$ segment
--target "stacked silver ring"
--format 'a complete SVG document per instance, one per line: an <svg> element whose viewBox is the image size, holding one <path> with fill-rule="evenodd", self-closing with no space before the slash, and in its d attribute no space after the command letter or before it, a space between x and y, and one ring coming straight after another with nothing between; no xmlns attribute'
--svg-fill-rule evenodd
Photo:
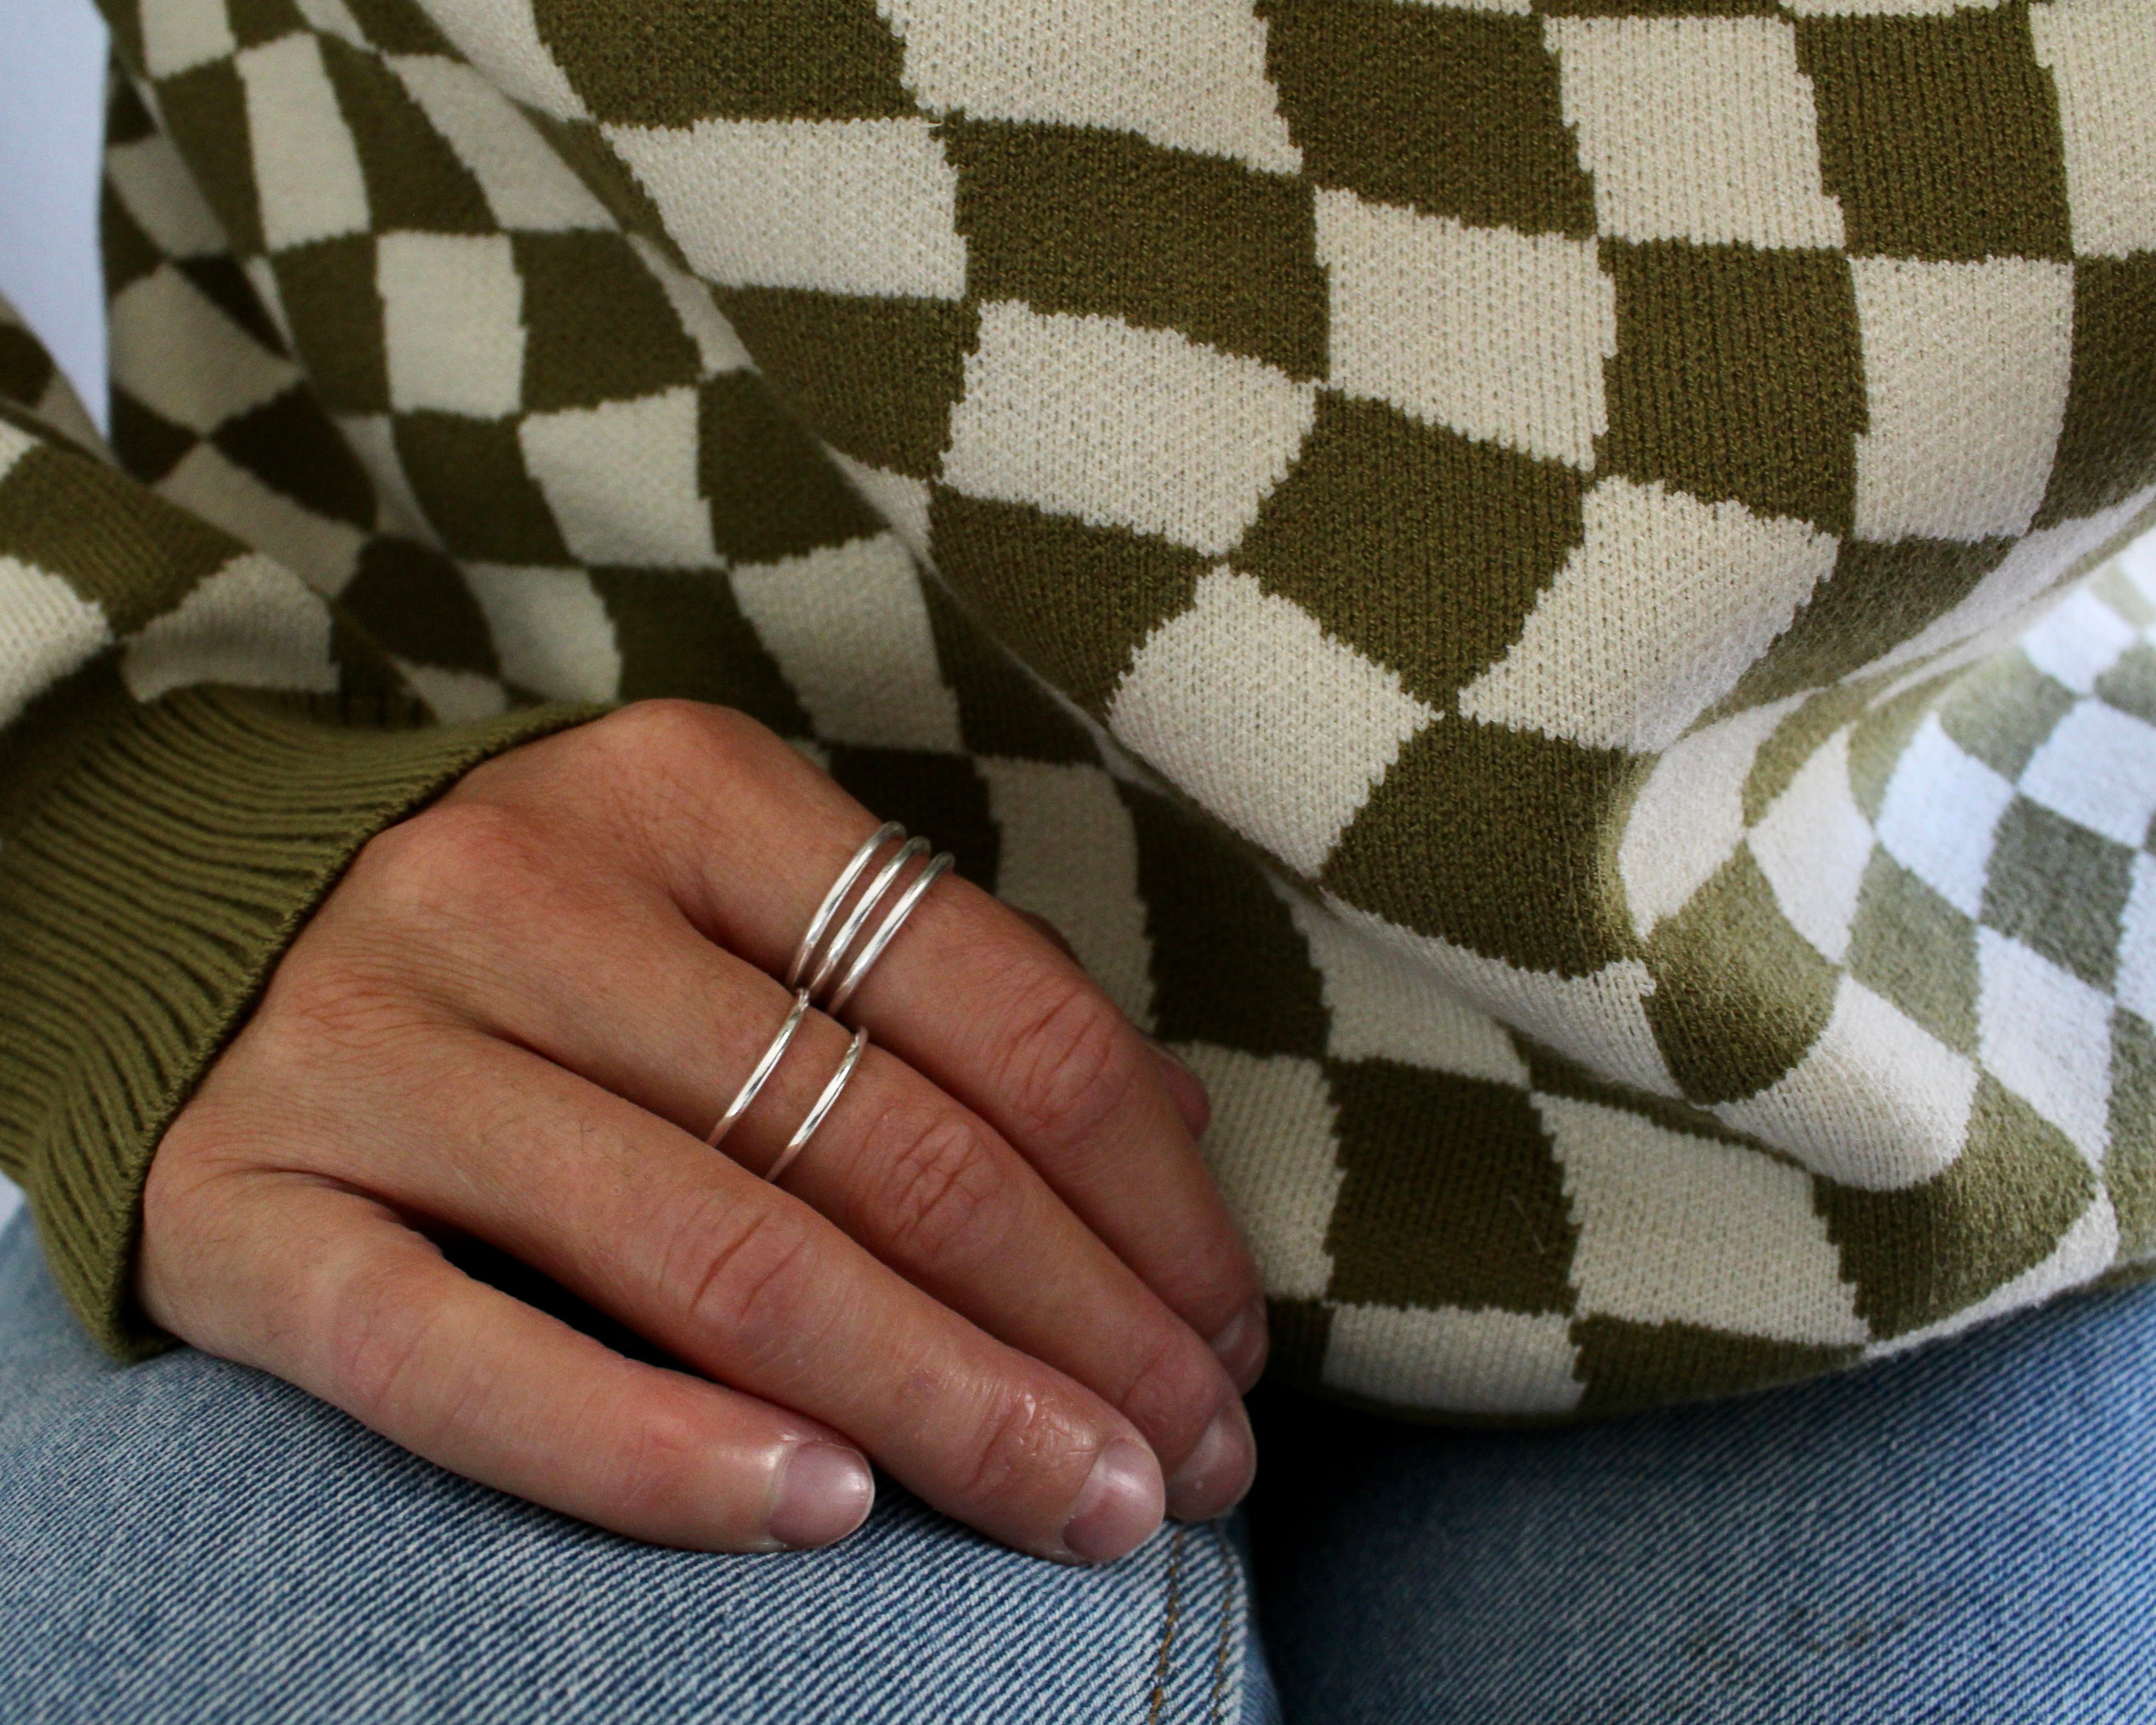
<svg viewBox="0 0 2156 1725"><path fill-rule="evenodd" d="M949 852L937 853L919 869L865 945L853 950L869 918L907 865L931 849L923 839L908 839L901 824L889 821L862 844L824 897L796 950L784 981L795 993L789 1013L706 1140L715 1149L742 1117L780 1063L807 1013L835 975L838 979L823 1008L834 1017L846 1004L933 883L956 860ZM869 1040L866 1028L858 1028L835 1072L763 1178L775 1183L787 1171L840 1097ZM832 932L848 895L880 851L895 839L899 845Z"/></svg>
<svg viewBox="0 0 2156 1725"><path fill-rule="evenodd" d="M908 864L931 850L926 839L908 838L903 824L888 821L860 845L824 897L797 947L785 978L788 988L804 988L814 1002L850 952L867 920ZM955 865L952 853L938 852L921 867L839 979L823 1008L834 1017L841 1011L937 878ZM879 853L895 839L900 846L866 887L826 946L824 942L849 893Z"/></svg>

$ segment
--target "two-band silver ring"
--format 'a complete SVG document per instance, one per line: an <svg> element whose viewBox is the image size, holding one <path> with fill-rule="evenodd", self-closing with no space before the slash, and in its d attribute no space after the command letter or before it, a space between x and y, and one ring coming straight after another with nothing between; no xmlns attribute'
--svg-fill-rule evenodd
<svg viewBox="0 0 2156 1725"><path fill-rule="evenodd" d="M716 1148L747 1110L780 1063L811 1006L819 1005L834 1018L844 1009L936 880L956 860L949 852L938 852L920 866L867 941L855 948L870 917L904 872L931 849L925 839L909 839L902 824L888 821L862 843L824 898L798 945L784 980L795 994L790 1011L706 1140ZM834 1074L764 1177L775 1183L798 1158L844 1091L869 1039L865 1028L858 1028ZM848 907L848 897L880 852L896 839L898 847Z"/></svg>

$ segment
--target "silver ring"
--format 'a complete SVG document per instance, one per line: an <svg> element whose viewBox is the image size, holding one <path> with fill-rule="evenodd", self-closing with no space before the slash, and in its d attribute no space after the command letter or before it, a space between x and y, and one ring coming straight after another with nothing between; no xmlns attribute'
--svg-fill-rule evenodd
<svg viewBox="0 0 2156 1725"><path fill-rule="evenodd" d="M764 1177L767 1183L776 1183L793 1163L843 1093L868 1041L868 1031L857 1029L834 1076Z"/></svg>
<svg viewBox="0 0 2156 1725"><path fill-rule="evenodd" d="M780 1061L810 1006L808 991L803 989L795 992L792 1009L758 1061L706 1139L706 1145L715 1149L744 1114Z"/></svg>
<svg viewBox="0 0 2156 1725"><path fill-rule="evenodd" d="M934 881L954 865L956 858L949 852L939 852L928 862L891 910L867 946L852 964L826 1009L834 1017L842 1009Z"/></svg>
<svg viewBox="0 0 2156 1725"><path fill-rule="evenodd" d="M878 850L892 838L903 836L906 830L901 822L886 822L859 849L823 900L794 953L784 982L789 988L798 987L812 955L846 893Z"/></svg>
<svg viewBox="0 0 2156 1725"><path fill-rule="evenodd" d="M906 863L930 850L928 840L916 837L909 839L871 881L829 943L807 988L812 998L817 996L852 946L865 921Z"/></svg>

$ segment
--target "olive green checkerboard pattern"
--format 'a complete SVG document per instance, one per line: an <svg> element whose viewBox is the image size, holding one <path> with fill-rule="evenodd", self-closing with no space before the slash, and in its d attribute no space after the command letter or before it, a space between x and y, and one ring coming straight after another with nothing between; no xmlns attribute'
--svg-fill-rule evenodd
<svg viewBox="0 0 2156 1725"><path fill-rule="evenodd" d="M95 452L102 445L96 429L60 370L10 305L0 298L0 403L24 414L27 423Z"/></svg>
<svg viewBox="0 0 2156 1725"><path fill-rule="evenodd" d="M5 300L0 300L0 594L6 670L0 680L0 726L15 726L40 698L85 674L105 673L137 703L208 681L380 703L394 696L394 675L369 641L339 637L335 619L321 598L242 537L145 494L115 468L107 445L47 352ZM0 831L13 824L33 796L18 782L0 801ZM34 741L11 762L20 773L38 747Z"/></svg>
<svg viewBox="0 0 2156 1725"><path fill-rule="evenodd" d="M1120 999L1207 1074L1219 1106L1209 1149L1260 1252L1291 1369L1381 1404L1461 1415L1550 1416L1773 1382L2041 1297L2139 1254L2147 1003L2131 984L2141 839L2099 813L2135 775L2134 646L2076 683L2072 655L2143 622L2119 578L2010 644L2147 511L2156 470L2156 198L2142 88L2156 41L2148 6L2060 0L1917 15L1856 5L1427 7L1379 0L1178 0L1138 10L951 0L605 7L574 0L424 8L401 0L114 0L115 31L141 83L117 103L109 215L121 452L164 494L280 556L374 631L438 711L475 715L533 696L700 696L742 706L814 748L865 801L945 838L974 877L1059 920Z"/></svg>

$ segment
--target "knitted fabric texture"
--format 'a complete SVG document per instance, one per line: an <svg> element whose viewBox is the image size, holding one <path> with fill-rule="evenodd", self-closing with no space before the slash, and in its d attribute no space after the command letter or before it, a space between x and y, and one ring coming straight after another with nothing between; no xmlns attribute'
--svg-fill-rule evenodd
<svg viewBox="0 0 2156 1725"><path fill-rule="evenodd" d="M2156 1252L2156 576L2112 561L2156 506L2156 14L2152 0L2015 0L1960 9L1893 0L1502 0L1474 7L1359 0L105 0L119 47L105 211L119 462L58 511L45 475L95 466L28 429L58 386L19 335L0 354L22 426L0 463L0 599L8 715L38 740L8 793L33 809L84 792L67 688L115 675L136 704L202 684L398 691L475 737L542 703L685 696L732 704L797 739L870 808L936 836L973 880L1056 921L1107 989L1212 1086L1209 1158L1263 1266L1284 1372L1342 1395L1424 1416L1544 1420L1763 1385L1893 1351L2143 1263ZM157 1108L122 1109L96 1039L44 1056L95 1129L35 1150L37 1169L90 1158L120 1197L246 996L237 983L170 1039ZM119 1337L128 1226L117 1200L60 1217L59 1171L32 1181L43 1224L73 1241L85 1312ZM331 798L343 855L395 809ZM286 938L329 872L279 901ZM311 762L380 733L328 726Z"/></svg>

